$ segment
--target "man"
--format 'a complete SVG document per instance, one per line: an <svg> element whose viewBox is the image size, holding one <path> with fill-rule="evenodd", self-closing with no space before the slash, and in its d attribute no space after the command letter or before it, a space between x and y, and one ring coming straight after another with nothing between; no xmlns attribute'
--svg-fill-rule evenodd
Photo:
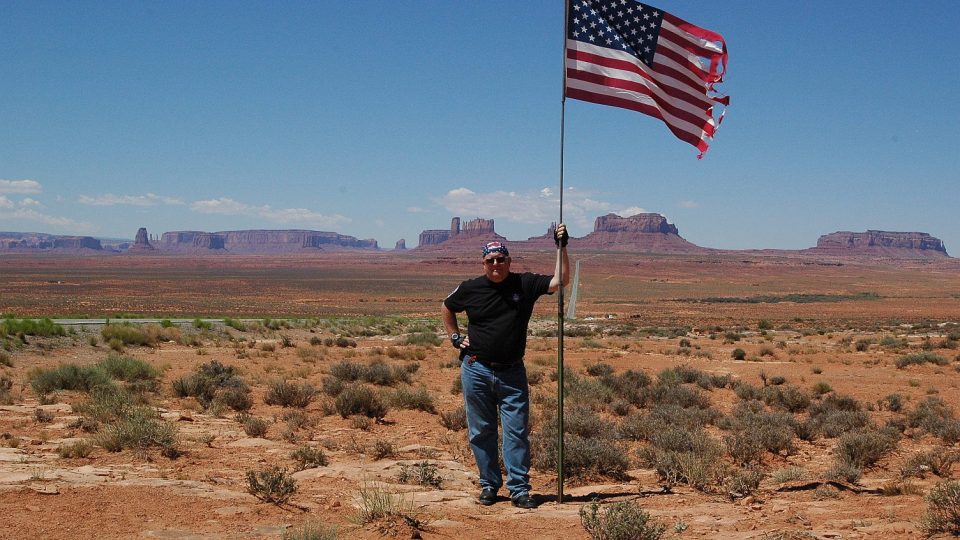
<svg viewBox="0 0 960 540"><path fill-rule="evenodd" d="M528 509L536 508L539 504L530 494L529 392L526 371L523 361L528 325L536 299L545 294L552 294L569 283L569 262L567 252L568 233L564 224L559 224L555 231L555 241L558 247L555 271L552 276L529 273L511 273L510 268L511 260L507 247L501 242L489 242L482 249L483 275L463 282L444 300L441 310L444 325L454 347L458 349L461 361L461 379L467 417L469 441L479 472L481 491L478 501L485 506L494 504L503 482L498 457L498 413L503 432L503 460L507 475L507 486L513 506ZM456 314L463 311L468 315L467 335L461 334Z"/></svg>

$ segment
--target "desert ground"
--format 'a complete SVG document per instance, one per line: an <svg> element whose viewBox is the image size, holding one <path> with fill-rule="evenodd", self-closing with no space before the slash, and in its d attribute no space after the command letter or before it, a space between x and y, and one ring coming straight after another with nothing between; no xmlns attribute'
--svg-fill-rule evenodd
<svg viewBox="0 0 960 540"><path fill-rule="evenodd" d="M949 491L960 470L960 262L872 260L737 255L661 256L615 253L571 254L581 265L575 318L564 321L565 482L560 503L556 470L557 302L549 296L540 301L531 327L526 360L533 401L533 485L541 506L533 511L514 508L505 497L492 507L479 506L475 469L463 425L458 363L439 322L439 303L458 283L481 272L478 258L445 254L340 252L308 257L2 256L0 264L0 365L0 538L504 538L631 538L630 530L664 538L911 538L949 536L959 524L960 492ZM553 271L551 252L515 254L513 271ZM87 324L27 324L23 318L98 319Z"/></svg>

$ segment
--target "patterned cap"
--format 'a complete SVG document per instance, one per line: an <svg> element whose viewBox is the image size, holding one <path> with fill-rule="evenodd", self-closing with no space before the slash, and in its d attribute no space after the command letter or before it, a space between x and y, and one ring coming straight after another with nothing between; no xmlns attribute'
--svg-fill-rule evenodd
<svg viewBox="0 0 960 540"><path fill-rule="evenodd" d="M506 246L502 243L498 241L493 241L486 244L483 248L483 252L482 257L486 257L488 255L492 253L501 253L505 256L509 256L509 252Z"/></svg>

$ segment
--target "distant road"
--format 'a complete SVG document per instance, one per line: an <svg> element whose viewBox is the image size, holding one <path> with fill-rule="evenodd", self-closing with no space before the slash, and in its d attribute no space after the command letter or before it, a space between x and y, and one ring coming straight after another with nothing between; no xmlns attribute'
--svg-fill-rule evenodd
<svg viewBox="0 0 960 540"><path fill-rule="evenodd" d="M158 324L163 320L168 320L175 325L192 324L195 319L164 319L142 318L91 318L89 319L51 319L56 324L66 326L101 325L105 325L108 320L112 322L129 322L139 324L155 323ZM218 318L213 319L200 319L206 322L215 322L222 323L224 319Z"/></svg>

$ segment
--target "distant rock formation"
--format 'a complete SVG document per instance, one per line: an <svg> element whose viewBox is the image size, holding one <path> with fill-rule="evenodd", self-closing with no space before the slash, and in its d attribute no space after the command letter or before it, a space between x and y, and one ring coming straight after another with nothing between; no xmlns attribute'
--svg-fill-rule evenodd
<svg viewBox="0 0 960 540"><path fill-rule="evenodd" d="M495 232L493 219L476 218L461 225L460 217L453 217L449 229L443 229L425 230L421 232L419 237L418 248L442 244L446 242L482 238L490 238L490 240L507 240Z"/></svg>
<svg viewBox="0 0 960 540"><path fill-rule="evenodd" d="M358 249L379 249L375 239L359 240L354 237L331 232L304 230L242 230L209 233L198 231L176 231L163 233L159 245L160 250L172 252L208 252L221 250L232 253L293 253L317 250Z"/></svg>
<svg viewBox="0 0 960 540"><path fill-rule="evenodd" d="M941 240L927 233L919 232L896 232L873 230L868 230L864 233L856 232L840 231L824 235L819 238L816 247L805 251L823 254L848 255L870 255L896 257L917 257L921 258L936 257L948 257L944 244Z"/></svg>
<svg viewBox="0 0 960 540"><path fill-rule="evenodd" d="M406 250L405 239L401 239L396 242L394 250Z"/></svg>
<svg viewBox="0 0 960 540"><path fill-rule="evenodd" d="M92 237L84 236L57 236L53 242L53 248L68 249L80 249L103 250L102 246L99 240Z"/></svg>
<svg viewBox="0 0 960 540"><path fill-rule="evenodd" d="M146 228L142 227L138 229L133 245L127 245L126 251L130 253L136 253L151 252L155 251L155 247L150 243Z"/></svg>
<svg viewBox="0 0 960 540"><path fill-rule="evenodd" d="M656 213L645 213L624 217L612 213L596 218L593 232L580 239L571 239L571 245L583 249L647 252L660 253L701 253L707 250L680 237L676 226L669 223L665 217Z"/></svg>

